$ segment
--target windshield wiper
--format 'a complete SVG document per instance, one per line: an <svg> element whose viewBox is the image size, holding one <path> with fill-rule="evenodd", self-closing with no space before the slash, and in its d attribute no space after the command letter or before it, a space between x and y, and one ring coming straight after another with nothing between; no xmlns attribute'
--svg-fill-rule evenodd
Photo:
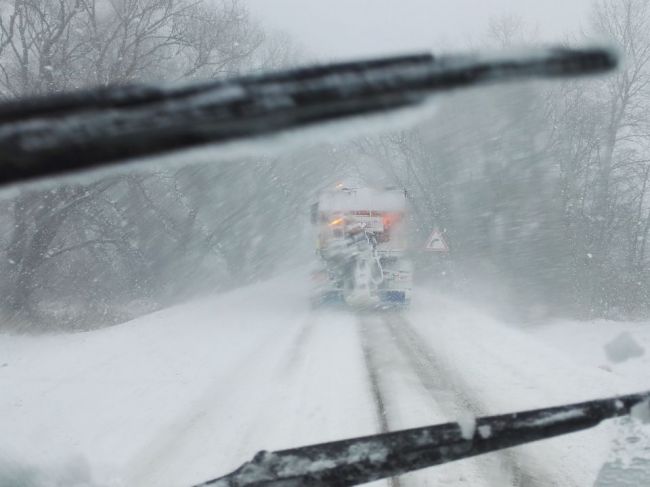
<svg viewBox="0 0 650 487"><path fill-rule="evenodd" d="M509 414L479 418L471 426L450 423L325 443L273 452L262 451L231 474L202 483L195 486L232 487L270 487L351 486L399 475L416 470L594 427L604 420L629 414L636 408L647 408L639 414L648 415L650 392Z"/></svg>
<svg viewBox="0 0 650 487"><path fill-rule="evenodd" d="M51 175L69 173L84 169L127 163L124 159L160 154L173 150L258 136L296 127L418 104L434 93L483 84L528 78L543 78L597 73L613 69L617 63L617 54L606 48L546 48L491 55L475 54L436 57L426 54L317 66L225 80L169 86L165 85L114 86L12 101L0 105L0 185Z"/></svg>

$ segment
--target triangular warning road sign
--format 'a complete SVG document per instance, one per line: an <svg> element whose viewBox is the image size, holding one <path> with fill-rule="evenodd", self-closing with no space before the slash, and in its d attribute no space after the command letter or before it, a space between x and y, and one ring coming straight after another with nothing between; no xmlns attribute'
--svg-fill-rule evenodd
<svg viewBox="0 0 650 487"><path fill-rule="evenodd" d="M429 251L438 252L449 252L449 247L442 232L440 232L436 227L432 232L427 240L425 247L425 250Z"/></svg>

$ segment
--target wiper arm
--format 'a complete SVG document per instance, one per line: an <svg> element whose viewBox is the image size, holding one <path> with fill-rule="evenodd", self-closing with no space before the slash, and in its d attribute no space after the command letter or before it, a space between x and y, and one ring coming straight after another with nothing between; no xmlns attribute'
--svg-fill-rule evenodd
<svg viewBox="0 0 650 487"><path fill-rule="evenodd" d="M286 129L362 114L415 105L434 93L483 84L528 78L543 78L598 73L612 69L617 65L617 55L609 49L597 48L574 49L548 48L517 53L434 56L427 54L319 66L225 80L172 86L156 85L115 86L14 101L0 104L0 186L34 178L92 168L126 163L123 159L161 154L168 151L274 133Z"/></svg>
<svg viewBox="0 0 650 487"><path fill-rule="evenodd" d="M199 484L195 487L209 486L218 487L264 487L351 486L398 475L424 468L594 427L605 419L628 415L635 406L648 407L649 392L510 414L478 418L471 434L464 433L459 423L449 423L308 446L273 452L261 452L231 474Z"/></svg>

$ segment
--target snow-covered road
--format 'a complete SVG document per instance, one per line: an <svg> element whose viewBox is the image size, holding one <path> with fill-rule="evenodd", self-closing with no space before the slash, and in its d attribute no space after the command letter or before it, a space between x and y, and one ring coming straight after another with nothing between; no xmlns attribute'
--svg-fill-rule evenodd
<svg viewBox="0 0 650 487"><path fill-rule="evenodd" d="M0 486L28 478L26 485L185 486L231 471L261 449L272 450L488 414L541 407L646 389L644 379L649 360L645 355L621 365L605 364L599 354L616 324L609 324L600 334L571 322L524 330L506 325L463 303L422 290L416 294L411 311L358 314L342 310L308 310L306 278L301 272L218 296L167 309L112 328L80 334L44 336L0 336ZM561 486L604 485L605 472L625 473L628 456L641 455L645 432L637 425L618 421L585 432L417 472L393 481L393 485ZM641 345L650 347L650 331L629 323Z"/></svg>

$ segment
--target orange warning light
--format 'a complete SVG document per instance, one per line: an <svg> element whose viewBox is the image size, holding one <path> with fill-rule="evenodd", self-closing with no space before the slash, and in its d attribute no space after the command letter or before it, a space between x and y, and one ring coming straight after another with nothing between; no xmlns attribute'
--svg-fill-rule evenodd
<svg viewBox="0 0 650 487"><path fill-rule="evenodd" d="M392 225L400 220L401 216L399 213L384 213L383 216L383 224L385 228L392 226Z"/></svg>
<svg viewBox="0 0 650 487"><path fill-rule="evenodd" d="M343 223L343 218L338 218L329 222L330 225L333 226L338 225L342 223Z"/></svg>

